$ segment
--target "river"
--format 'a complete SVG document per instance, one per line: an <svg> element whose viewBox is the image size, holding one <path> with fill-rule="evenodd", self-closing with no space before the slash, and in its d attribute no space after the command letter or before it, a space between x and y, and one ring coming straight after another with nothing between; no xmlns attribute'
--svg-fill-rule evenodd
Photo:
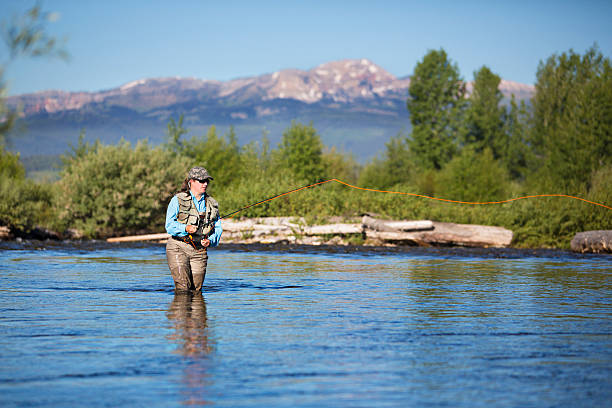
<svg viewBox="0 0 612 408"><path fill-rule="evenodd" d="M175 295L162 245L54 244L16 242L0 244L0 407L44 406L85 407L211 405L233 407L547 407L608 406L612 400L612 256L578 255L560 251L359 248L226 246L211 250L203 295Z"/></svg>

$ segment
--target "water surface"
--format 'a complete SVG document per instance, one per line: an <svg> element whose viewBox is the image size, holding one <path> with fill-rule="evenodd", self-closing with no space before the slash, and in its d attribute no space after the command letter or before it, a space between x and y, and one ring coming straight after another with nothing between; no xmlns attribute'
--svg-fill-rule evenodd
<svg viewBox="0 0 612 408"><path fill-rule="evenodd" d="M575 255L556 251L380 249L331 250L300 247L226 247L210 251L204 295L175 294L161 245L142 246L5 243L0 247L0 406L145 406L160 407L207 404L232 407L403 407L407 406L500 407L607 406L612 399L612 257Z"/></svg>

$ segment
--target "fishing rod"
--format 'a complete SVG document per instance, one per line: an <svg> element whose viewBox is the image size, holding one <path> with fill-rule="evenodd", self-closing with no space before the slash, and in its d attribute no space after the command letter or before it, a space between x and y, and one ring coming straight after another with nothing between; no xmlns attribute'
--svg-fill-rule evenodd
<svg viewBox="0 0 612 408"><path fill-rule="evenodd" d="M272 200L280 197L286 195L299 191L309 188L317 186L335 180L334 178L329 180L321 180L315 183L311 184L298 188L276 195L260 201L246 206L234 211L220 217L220 219L225 219L230 217L237 213L245 210L249 208Z"/></svg>

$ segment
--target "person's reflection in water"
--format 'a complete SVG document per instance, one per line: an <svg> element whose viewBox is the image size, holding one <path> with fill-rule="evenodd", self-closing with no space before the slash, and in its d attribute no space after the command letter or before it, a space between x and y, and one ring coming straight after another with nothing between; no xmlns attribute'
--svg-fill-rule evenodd
<svg viewBox="0 0 612 408"><path fill-rule="evenodd" d="M176 331L167 338L177 343L176 352L186 357L184 362L185 366L182 383L186 386L183 392L185 399L182 403L186 405L202 405L211 403L203 399L210 381L208 370L209 361L208 356L212 349L207 325L206 304L201 292L177 291L167 313L168 318Z"/></svg>

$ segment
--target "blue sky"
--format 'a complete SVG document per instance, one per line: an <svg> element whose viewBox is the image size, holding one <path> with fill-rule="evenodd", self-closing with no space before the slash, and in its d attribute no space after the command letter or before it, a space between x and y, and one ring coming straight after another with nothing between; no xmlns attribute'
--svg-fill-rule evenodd
<svg viewBox="0 0 612 408"><path fill-rule="evenodd" d="M581 54L596 42L604 55L612 56L612 1L581 0L577 1L502 1L496 0L466 1L332 1L237 1L79 0L48 0L41 3L45 11L59 12L60 19L49 25L49 32L59 37L67 37L66 48L72 58L67 62L46 58L15 60L6 67L5 76L10 95L53 89L72 91L95 91L113 88L140 78L176 76L220 80L257 75L287 68L309 69L326 62L349 58L368 58L397 77L409 75L428 50L443 48L458 66L463 77L471 81L474 71L485 64L504 79L534 84L539 62L554 54L573 49ZM3 21L36 3L25 0L0 0L0 15ZM7 63L6 49L2 43L0 63Z"/></svg>

